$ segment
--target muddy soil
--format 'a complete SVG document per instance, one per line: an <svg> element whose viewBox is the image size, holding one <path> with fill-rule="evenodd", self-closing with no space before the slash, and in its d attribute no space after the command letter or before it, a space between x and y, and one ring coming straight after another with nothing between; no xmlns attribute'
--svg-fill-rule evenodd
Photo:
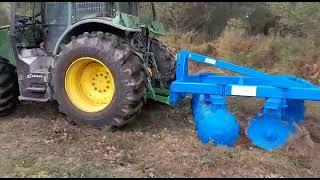
<svg viewBox="0 0 320 180"><path fill-rule="evenodd" d="M0 123L0 177L319 177L320 173L319 149L320 137L319 117L308 116L303 127L307 133L296 136L287 148L271 152L267 152L252 145L243 132L249 119L260 109L262 102L245 98L247 99L228 99L231 110L241 123L241 136L234 148L224 148L208 144L204 145L197 139L191 114L190 103L188 99L180 106L175 108L157 103L150 102L144 106L141 116L135 121L116 131L101 131L87 127L80 127L69 123L64 114L59 113L56 102L42 103L36 103L24 102L18 105L17 110L9 116L2 117Z"/></svg>

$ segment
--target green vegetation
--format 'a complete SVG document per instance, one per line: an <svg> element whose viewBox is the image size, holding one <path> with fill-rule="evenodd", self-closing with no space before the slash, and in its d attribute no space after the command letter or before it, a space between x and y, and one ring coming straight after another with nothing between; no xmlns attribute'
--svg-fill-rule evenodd
<svg viewBox="0 0 320 180"><path fill-rule="evenodd" d="M168 9L167 13L162 13L161 19L168 25L169 36L163 38L175 53L178 49L186 49L216 57L225 59L229 59L237 63L266 71L270 73L289 73L306 79L320 86L320 26L318 25L320 21L320 3L316 2L297 3L293 2L275 3L265 3L259 2L253 3L207 2L209 3L191 3L187 6L182 6L178 4L161 4L160 10ZM204 20L200 27L200 19ZM230 7L233 13L229 14ZM213 20L219 18L218 22Z"/></svg>

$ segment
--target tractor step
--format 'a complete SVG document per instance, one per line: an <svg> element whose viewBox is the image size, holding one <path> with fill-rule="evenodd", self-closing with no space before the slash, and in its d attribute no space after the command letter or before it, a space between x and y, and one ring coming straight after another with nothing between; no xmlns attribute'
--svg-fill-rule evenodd
<svg viewBox="0 0 320 180"><path fill-rule="evenodd" d="M32 98L20 96L19 95L18 99L24 101L29 101L42 102L46 102L50 100L50 98Z"/></svg>
<svg viewBox="0 0 320 180"><path fill-rule="evenodd" d="M46 92L46 88L44 87L30 87L26 88L27 90L33 92L42 93Z"/></svg>
<svg viewBox="0 0 320 180"><path fill-rule="evenodd" d="M51 98L48 89L49 89L50 69L53 61L52 57L47 55L42 49L38 48L33 49L22 49L19 53L19 57L17 63L18 80L19 80L20 95L19 99L24 100L46 101Z"/></svg>
<svg viewBox="0 0 320 180"><path fill-rule="evenodd" d="M265 102L264 106L250 121L246 130L246 134L251 141L258 147L271 151L285 146L287 140L304 118L305 107L304 106L304 101L320 101L320 88L313 84L303 79L287 75L272 75L248 68L237 65L220 59L216 59L186 51L180 51L177 55L177 60L176 79L170 86L169 102L172 106L178 103L188 94L192 94L192 110L198 136L204 144L210 141L216 144L226 146L231 146L235 144L239 133L239 124L231 113L226 109L226 96L238 96L264 98ZM243 76L233 76L221 75L210 73L203 73L196 75L189 75L188 70L188 60L194 61L237 73Z"/></svg>

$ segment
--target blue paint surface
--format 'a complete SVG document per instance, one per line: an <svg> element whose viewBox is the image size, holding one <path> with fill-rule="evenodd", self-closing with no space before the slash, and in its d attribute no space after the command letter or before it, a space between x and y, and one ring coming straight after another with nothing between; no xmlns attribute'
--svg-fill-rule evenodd
<svg viewBox="0 0 320 180"><path fill-rule="evenodd" d="M171 105L175 105L180 101L188 94L192 94L192 109L195 126L199 139L204 143L212 142L217 145L230 146L234 145L239 137L240 126L235 117L227 110L225 97L230 96L248 96L266 99L264 106L261 112L252 118L247 129L247 136L254 144L261 148L271 151L285 146L286 142L290 136L295 130L295 124L300 124L304 118L305 112L304 102L308 100L315 101L320 101L320 88L304 79L288 75L272 75L249 68L234 64L227 60L216 59L187 51L179 51L177 57L176 80L171 83L170 88L169 101ZM240 76L230 76L211 73L203 73L196 75L189 74L188 69L188 61L194 61L236 73ZM238 87L236 92L235 87ZM251 92L252 88L255 91Z"/></svg>
<svg viewBox="0 0 320 180"><path fill-rule="evenodd" d="M283 119L289 121L290 123L297 122L295 123L300 124L304 117L305 111L304 101L302 100L295 100L287 99L287 105L288 107L284 109L283 115Z"/></svg>
<svg viewBox="0 0 320 180"><path fill-rule="evenodd" d="M256 116L250 121L248 126L247 133L248 138L252 141L252 143L259 147L264 149L270 151L284 147L290 135L294 132L295 128L291 124L286 121L281 120L271 116L262 115L261 117L257 116Z"/></svg>
<svg viewBox="0 0 320 180"><path fill-rule="evenodd" d="M225 105L221 99L216 99L211 97L211 98L203 94L193 96L192 103L192 107L195 124L198 136L202 143L207 144L205 143L211 142L217 145L226 146L233 146L236 142L238 138L240 130L240 126L235 117L230 113L226 109ZM219 103L220 104L215 104L215 100Z"/></svg>

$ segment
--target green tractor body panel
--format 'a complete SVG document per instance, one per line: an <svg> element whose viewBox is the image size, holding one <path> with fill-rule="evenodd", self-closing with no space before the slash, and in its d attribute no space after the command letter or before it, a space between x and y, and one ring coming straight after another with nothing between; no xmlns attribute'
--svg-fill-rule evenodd
<svg viewBox="0 0 320 180"><path fill-rule="evenodd" d="M131 21L125 18L127 20L126 24L122 21L124 21L120 16L116 16L116 17L112 19L100 18L91 18L79 21L78 22L67 27L67 28L60 36L55 46L53 53L55 55L57 55L59 48L59 47L61 43L66 37L71 37L69 36L76 35L72 32L76 31L77 28L81 28L91 23L92 25L92 23L104 25L106 27L110 26L115 28L119 30L120 31L135 32L139 32L142 30L138 28L132 28L133 21ZM87 29L83 29L83 32L87 31L85 30Z"/></svg>
<svg viewBox="0 0 320 180"><path fill-rule="evenodd" d="M150 25L148 27L151 33L152 33L157 36L164 36L165 34L165 32L163 24L159 22L153 21L151 21Z"/></svg>
<svg viewBox="0 0 320 180"><path fill-rule="evenodd" d="M4 26L0 27L0 57L7 59L12 65L16 65L16 62L10 38L10 33L9 28L11 27L7 26Z"/></svg>
<svg viewBox="0 0 320 180"><path fill-rule="evenodd" d="M116 16L113 21L116 24L120 24L128 28L139 29L143 26L147 27L150 31L152 33L157 36L160 35L165 35L164 30L163 24L159 22L153 20L149 17L139 17L132 15L124 13L121 13L120 16Z"/></svg>
<svg viewBox="0 0 320 180"><path fill-rule="evenodd" d="M124 13L120 13L120 15L116 15L115 18L113 18L112 22L115 24L119 24L123 26L132 29L130 28L135 29L139 29L140 22L138 17L136 16L135 16L128 14Z"/></svg>

